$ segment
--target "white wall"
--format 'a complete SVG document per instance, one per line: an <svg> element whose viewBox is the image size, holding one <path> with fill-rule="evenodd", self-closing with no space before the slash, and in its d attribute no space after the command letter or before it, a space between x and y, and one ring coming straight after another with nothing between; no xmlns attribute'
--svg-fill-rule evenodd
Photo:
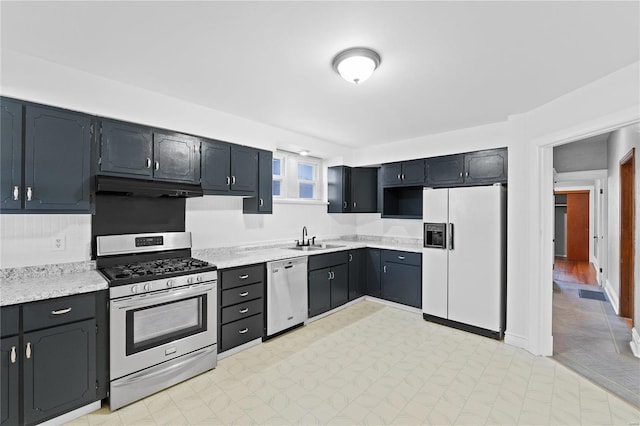
<svg viewBox="0 0 640 426"><path fill-rule="evenodd" d="M637 328L640 323L640 227L638 215L640 211L640 125L636 124L614 131L610 136L608 142L608 177L609 211L608 231L609 237L608 251L610 256L608 279L608 288L613 291L618 299L620 295L620 267L619 263L620 248L620 161L631 149L635 147L636 180L635 184L636 204L635 209L636 213L635 246L635 260L634 323Z"/></svg>
<svg viewBox="0 0 640 426"><path fill-rule="evenodd" d="M555 147L553 164L554 168L558 173L591 170L606 169L607 165L607 144L606 135L592 140L580 141Z"/></svg>

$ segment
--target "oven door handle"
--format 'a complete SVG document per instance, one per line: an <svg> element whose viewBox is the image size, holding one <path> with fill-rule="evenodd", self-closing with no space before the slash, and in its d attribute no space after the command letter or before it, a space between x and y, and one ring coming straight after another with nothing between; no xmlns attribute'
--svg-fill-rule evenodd
<svg viewBox="0 0 640 426"><path fill-rule="evenodd" d="M196 296L204 294L215 288L215 284L199 285L198 287L185 289L180 289L159 295L147 295L135 296L135 298L118 301L112 301L111 305L113 309L125 309L148 306L154 304L174 301L181 298Z"/></svg>

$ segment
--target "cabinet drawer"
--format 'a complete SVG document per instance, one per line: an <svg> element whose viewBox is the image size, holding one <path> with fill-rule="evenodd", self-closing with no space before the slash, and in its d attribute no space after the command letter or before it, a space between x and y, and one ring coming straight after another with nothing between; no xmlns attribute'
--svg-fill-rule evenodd
<svg viewBox="0 0 640 426"><path fill-rule="evenodd" d="M95 317L95 297L93 293L89 293L80 295L53 299L44 301L25 304L23 307L23 328L25 332L33 330L55 326Z"/></svg>
<svg viewBox="0 0 640 426"><path fill-rule="evenodd" d="M382 262L392 262L411 265L417 266L421 266L421 253L409 252L390 250L382 250Z"/></svg>
<svg viewBox="0 0 640 426"><path fill-rule="evenodd" d="M221 343L220 347L222 352L250 341L263 336L263 330L264 326L262 313L241 320L226 324L221 327Z"/></svg>
<svg viewBox="0 0 640 426"><path fill-rule="evenodd" d="M310 271L347 263L348 263L348 253L347 249L342 251L325 254L309 256L308 261L308 270Z"/></svg>
<svg viewBox="0 0 640 426"><path fill-rule="evenodd" d="M223 290L254 283L264 282L264 264L259 264L250 266L224 270L221 271L221 287Z"/></svg>
<svg viewBox="0 0 640 426"><path fill-rule="evenodd" d="M264 283L258 283L221 291L222 292L221 306L224 307L259 298L262 298L264 294Z"/></svg>
<svg viewBox="0 0 640 426"><path fill-rule="evenodd" d="M258 313L262 313L264 302L262 298L249 301L226 307L222 309L221 318L221 323L224 324L252 316Z"/></svg>
<svg viewBox="0 0 640 426"><path fill-rule="evenodd" d="M18 334L19 330L19 305L14 305L12 306L7 306L0 308L0 337L6 337Z"/></svg>

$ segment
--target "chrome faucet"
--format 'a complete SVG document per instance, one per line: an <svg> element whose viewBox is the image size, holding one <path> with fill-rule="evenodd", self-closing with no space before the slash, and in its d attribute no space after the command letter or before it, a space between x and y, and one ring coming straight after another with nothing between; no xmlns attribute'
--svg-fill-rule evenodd
<svg viewBox="0 0 640 426"><path fill-rule="evenodd" d="M308 236L308 232L306 226L303 226L302 233L302 239L300 240L296 240L296 246L300 247L301 246L309 246L315 244L315 236L305 241L305 236Z"/></svg>
<svg viewBox="0 0 640 426"><path fill-rule="evenodd" d="M308 234L306 226L303 226L302 231L302 238L301 245L304 246L309 245L309 244L308 240L305 244L305 236L308 236Z"/></svg>

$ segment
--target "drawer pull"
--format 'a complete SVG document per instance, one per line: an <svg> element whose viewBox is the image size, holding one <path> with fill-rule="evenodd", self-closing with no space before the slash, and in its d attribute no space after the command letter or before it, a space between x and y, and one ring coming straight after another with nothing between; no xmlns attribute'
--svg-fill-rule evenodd
<svg viewBox="0 0 640 426"><path fill-rule="evenodd" d="M17 356L16 353L16 347L14 346L12 346L10 354L10 359L12 364L14 364L16 361Z"/></svg>
<svg viewBox="0 0 640 426"><path fill-rule="evenodd" d="M250 330L247 328L243 328L245 329L239 330L239 334L244 334L248 332Z"/></svg>
<svg viewBox="0 0 640 426"><path fill-rule="evenodd" d="M27 359L30 359L32 354L31 345L31 344L29 341L26 346L25 354Z"/></svg>
<svg viewBox="0 0 640 426"><path fill-rule="evenodd" d="M405 260L405 256L398 256L398 259L401 260Z"/></svg>
<svg viewBox="0 0 640 426"><path fill-rule="evenodd" d="M18 201L19 200L19 196L20 192L19 186L14 186L13 189L13 199L14 201Z"/></svg>
<svg viewBox="0 0 640 426"><path fill-rule="evenodd" d="M146 168L149 168L147 169L151 168L151 159L147 157L146 160Z"/></svg>
<svg viewBox="0 0 640 426"><path fill-rule="evenodd" d="M249 295L249 292L241 292L243 293L239 293L240 298L241 297L245 297Z"/></svg>
<svg viewBox="0 0 640 426"><path fill-rule="evenodd" d="M385 273L386 275L387 271L387 267L385 264L383 267L383 273Z"/></svg>
<svg viewBox="0 0 640 426"><path fill-rule="evenodd" d="M63 315L69 313L72 309L70 306L69 308L57 310L51 311L51 315Z"/></svg>
<svg viewBox="0 0 640 426"><path fill-rule="evenodd" d="M245 309L241 309L240 308L239 313L244 314L248 312L250 310L247 308L243 308Z"/></svg>
<svg viewBox="0 0 640 426"><path fill-rule="evenodd" d="M240 280L244 280L248 278L250 276L247 274L243 275L240 275L239 278Z"/></svg>

